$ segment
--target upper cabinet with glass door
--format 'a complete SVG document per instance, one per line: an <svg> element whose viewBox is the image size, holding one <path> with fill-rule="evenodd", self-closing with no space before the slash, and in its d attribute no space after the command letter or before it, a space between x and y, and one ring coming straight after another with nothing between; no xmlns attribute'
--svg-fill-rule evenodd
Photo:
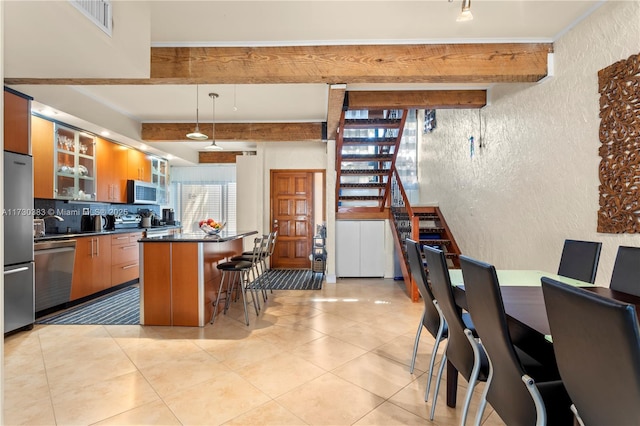
<svg viewBox="0 0 640 426"><path fill-rule="evenodd" d="M95 159L96 145L95 137L87 133L57 124L55 124L55 168L54 190L56 199L77 200L96 200L96 163Z"/></svg>
<svg viewBox="0 0 640 426"><path fill-rule="evenodd" d="M152 157L151 160L151 182L158 186L158 203L161 205L165 205L169 202L168 191L169 181L168 168L168 164L166 160L160 158Z"/></svg>

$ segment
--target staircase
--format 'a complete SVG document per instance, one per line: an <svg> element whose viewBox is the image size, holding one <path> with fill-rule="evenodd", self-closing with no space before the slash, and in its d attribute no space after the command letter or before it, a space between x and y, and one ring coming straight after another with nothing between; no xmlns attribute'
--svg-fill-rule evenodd
<svg viewBox="0 0 640 426"><path fill-rule="evenodd" d="M407 257L405 239L410 238L424 245L434 246L444 251L450 268L459 268L459 249L438 207L411 207L395 166L398 152L408 114L407 109L367 110L350 110L345 103L336 140L336 219L390 219L397 253L401 256L400 265L409 296L415 302L419 301L420 295L411 275Z"/></svg>
<svg viewBox="0 0 640 426"><path fill-rule="evenodd" d="M442 250L445 254L449 268L460 268L459 258L460 250L438 206L411 206L408 201L401 182L394 173L392 181L392 199L391 216L395 231L393 235L397 253L402 253L402 259L400 263L408 294L415 303L421 298L416 285L413 281L409 267L405 241L408 238L419 242L421 246L427 245Z"/></svg>
<svg viewBox="0 0 640 426"><path fill-rule="evenodd" d="M351 214L374 213L382 214L388 204L392 170L397 154L407 114L407 110L391 110L373 111L365 110L351 111L347 109L342 112L341 121L336 142L336 167L337 171L336 200L336 211L339 218L346 218Z"/></svg>

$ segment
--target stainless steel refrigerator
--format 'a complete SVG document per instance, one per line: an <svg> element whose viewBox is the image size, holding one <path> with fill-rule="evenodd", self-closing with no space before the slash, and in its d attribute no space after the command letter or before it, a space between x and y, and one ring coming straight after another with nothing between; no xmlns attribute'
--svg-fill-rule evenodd
<svg viewBox="0 0 640 426"><path fill-rule="evenodd" d="M4 151L4 332L7 333L22 328L31 328L35 322L34 283L33 216L33 168L31 156Z"/></svg>

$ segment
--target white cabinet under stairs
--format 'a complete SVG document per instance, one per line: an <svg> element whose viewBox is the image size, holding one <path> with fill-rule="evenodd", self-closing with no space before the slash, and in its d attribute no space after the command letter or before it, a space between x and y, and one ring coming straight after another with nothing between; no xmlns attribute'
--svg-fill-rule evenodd
<svg viewBox="0 0 640 426"><path fill-rule="evenodd" d="M336 225L336 276L341 277L384 277L385 271L385 220L337 220Z"/></svg>

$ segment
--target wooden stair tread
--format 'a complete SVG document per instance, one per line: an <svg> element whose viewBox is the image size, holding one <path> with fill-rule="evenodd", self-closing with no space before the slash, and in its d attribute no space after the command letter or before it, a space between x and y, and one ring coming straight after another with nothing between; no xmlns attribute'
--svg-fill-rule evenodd
<svg viewBox="0 0 640 426"><path fill-rule="evenodd" d="M339 196L339 200L345 200L343 201L349 200L353 201L358 200L365 201L369 201L373 200L378 201L383 199L383 197L381 196L353 196L346 195L342 196Z"/></svg>
<svg viewBox="0 0 640 426"><path fill-rule="evenodd" d="M343 138L343 146L392 146L396 144L397 138Z"/></svg>
<svg viewBox="0 0 640 426"><path fill-rule="evenodd" d="M347 154L341 156L341 162L358 161L364 161L368 162L373 161L392 161L394 154L361 154L363 155L355 154Z"/></svg>
<svg viewBox="0 0 640 426"><path fill-rule="evenodd" d="M381 189L385 188L387 184L385 182L382 182L378 183L340 183L340 188L351 189Z"/></svg>
<svg viewBox="0 0 640 426"><path fill-rule="evenodd" d="M438 220L440 219L437 213L415 213L415 216L417 216L422 219L433 219Z"/></svg>
<svg viewBox="0 0 640 426"><path fill-rule="evenodd" d="M447 239L420 239L420 244L425 245L432 245L430 244L437 245L450 245L451 241Z"/></svg>
<svg viewBox="0 0 640 426"><path fill-rule="evenodd" d="M440 227L436 227L422 228L422 226L419 230L419 231L422 235L423 233L436 234L440 234L446 231L445 230L445 229Z"/></svg>
<svg viewBox="0 0 640 426"><path fill-rule="evenodd" d="M342 169L340 173L343 175L359 175L363 176L370 175L385 175L389 174L390 170L386 169Z"/></svg>
<svg viewBox="0 0 640 426"><path fill-rule="evenodd" d="M391 129L395 128L399 128L402 119L344 119L344 129L369 129L374 128L378 129L383 128Z"/></svg>

